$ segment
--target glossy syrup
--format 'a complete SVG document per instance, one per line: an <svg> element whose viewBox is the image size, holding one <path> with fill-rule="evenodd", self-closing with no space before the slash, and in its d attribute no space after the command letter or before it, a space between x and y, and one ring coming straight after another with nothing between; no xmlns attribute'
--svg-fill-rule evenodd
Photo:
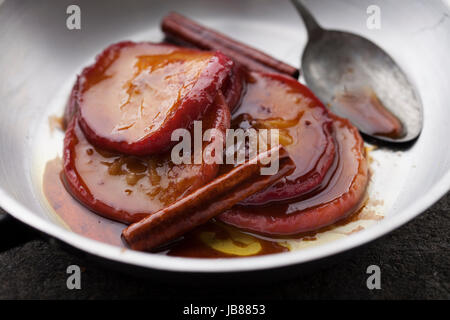
<svg viewBox="0 0 450 320"><path fill-rule="evenodd" d="M338 108L339 114L351 120L353 124L366 133L377 136L382 136L394 139L402 138L406 133L402 122L391 112L385 107L372 89L366 88L362 88L349 91L343 92L335 96L333 103L334 106Z"/></svg>
<svg viewBox="0 0 450 320"><path fill-rule="evenodd" d="M234 116L235 123L241 128L243 122L250 121L249 125L258 128L280 128L284 134L285 144L289 146L298 143L302 144L312 139L317 142L308 148L309 143L301 147L292 148L293 153L302 149L301 154L295 154L301 171L295 173L293 179L314 169L316 163L323 155L328 144L326 134L322 129L326 120L317 120L325 117L322 109L308 104L312 100L305 99L304 109L311 109L308 113L303 113L296 110L275 110L275 105L268 109L258 102L267 91L262 90L253 96L246 96L247 102ZM287 251L287 247L281 244L286 243L286 237L263 236L238 229L216 221L211 221L158 251L171 256L210 258L252 256L277 253ZM126 225L98 216L80 204L67 191L61 178L62 166L61 160L56 159L47 163L44 175L43 190L48 201L57 214L71 230L90 238L111 244L126 247L120 236ZM289 214L330 202L342 195L351 182L346 180L353 174L352 170L358 170L357 160L341 148L337 148L334 160L323 181L313 190L300 198L284 203L258 208L273 216ZM80 154L89 158L95 153L102 158L110 158L109 164L99 163L99 168L103 168L109 177L119 175L127 182L125 184L131 191L136 182L144 178L139 176L153 167L147 162L142 163L134 158L126 159L122 156L111 157L91 148L87 144ZM300 238L314 241L314 233L302 233L288 238ZM274 90L270 98L274 101L285 100L287 96L278 96L280 90ZM359 202L349 210L347 217L361 208L363 197ZM351 133L339 129L343 141L352 139ZM347 170L342 165L343 160L348 163ZM300 122L303 130L298 130ZM88 171L89 164L87 159L86 163ZM126 167L126 172L121 171ZM269 114L266 110L272 110Z"/></svg>
<svg viewBox="0 0 450 320"><path fill-rule="evenodd" d="M262 239L256 236L245 233L235 228L227 226L219 222L211 221L170 244L158 250L159 253L171 256L206 258L229 258L270 254L288 251L286 247L279 244L277 239ZM126 244L122 241L121 234L126 225L100 216L89 210L72 197L64 186L62 174L62 160L58 158L48 162L45 169L43 181L43 189L45 197L57 215L69 229L83 236L106 243L126 248Z"/></svg>

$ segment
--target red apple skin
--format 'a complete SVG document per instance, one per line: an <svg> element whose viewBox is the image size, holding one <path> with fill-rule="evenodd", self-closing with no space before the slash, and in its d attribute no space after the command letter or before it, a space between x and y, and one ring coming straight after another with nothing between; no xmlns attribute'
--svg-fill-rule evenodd
<svg viewBox="0 0 450 320"><path fill-rule="evenodd" d="M127 156L142 164L153 162L159 163L161 168L169 166L170 168L161 174L148 168L144 170L142 181L146 184L154 178L164 181L169 187L160 187L159 182L153 185L147 185L146 189L133 185L127 184L126 173L117 174L110 176L102 164L124 156L95 148L86 139L78 124L78 119L76 115L70 121L65 134L63 156L63 170L62 179L65 186L75 199L97 214L113 220L128 224L136 222L161 209L206 184L217 176L220 165L215 163L187 164L176 165L172 163L170 153L162 155L141 157ZM213 105L203 117L203 129L215 128L223 134L230 126L230 113L224 97L220 92ZM156 189L162 189L148 198L147 193ZM132 191L132 195L124 195L124 190ZM203 143L203 148L213 141Z"/></svg>
<svg viewBox="0 0 450 320"><path fill-rule="evenodd" d="M332 133L332 120L329 112L319 99L305 86L290 77L278 74L251 72L246 77L246 91L241 100L239 108L234 111L232 121L232 128L249 126L259 129L279 129L281 134L283 133L291 138L291 143L284 142L285 147L296 164L296 170L289 176L282 179L266 189L247 198L242 204L251 205L263 205L279 201L285 201L295 198L312 190L321 183L334 160L336 150Z"/></svg>
<svg viewBox="0 0 450 320"><path fill-rule="evenodd" d="M276 203L266 206L237 206L217 217L221 221L239 228L267 235L299 235L306 232L315 231L333 224L345 218L358 211L364 203L369 179L368 164L364 147L364 143L357 129L348 120L333 116L334 120L333 124L334 134L339 151L338 159L326 177L322 187L315 193L284 203Z"/></svg>
<svg viewBox="0 0 450 320"><path fill-rule="evenodd" d="M96 61L93 65L85 68L79 77L77 92L74 97L76 101L75 106L79 113L79 124L89 142L98 147L115 152L138 156L162 153L170 149L175 144L171 140L171 135L173 131L179 128L189 129L194 121L202 118L212 104L218 92L222 90L226 91L226 84L230 82L229 75L234 66L234 62L220 52L211 53L197 50L177 47L172 45L164 44L122 42L110 46L97 56ZM173 52L189 55L212 55L206 66L201 72L191 90L172 108L163 122L154 130L147 134L143 132L137 139L124 139L107 130L100 133L101 125L93 125L95 120L90 116L88 108L90 107L89 101L86 101L86 92L91 86L97 76L109 68L122 51L139 46L148 46L151 55L151 50ZM97 114L107 113L109 110L100 110ZM230 94L230 99L236 100L235 95Z"/></svg>

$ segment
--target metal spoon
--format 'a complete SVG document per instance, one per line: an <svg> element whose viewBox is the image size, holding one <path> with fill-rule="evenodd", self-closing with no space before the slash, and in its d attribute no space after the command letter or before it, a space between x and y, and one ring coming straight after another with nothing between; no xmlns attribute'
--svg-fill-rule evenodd
<svg viewBox="0 0 450 320"><path fill-rule="evenodd" d="M337 94L345 92L354 88L370 88L385 108L397 117L403 125L404 132L400 138L393 138L368 132L359 126L360 131L367 136L392 143L403 143L412 141L421 134L423 118L422 105L417 94L404 73L388 54L372 42L360 36L346 32L323 29L304 5L302 0L292 0L303 20L308 33L309 40L303 54L301 64L304 77L308 86L325 104L329 105L334 113L345 116L343 110L335 100Z"/></svg>

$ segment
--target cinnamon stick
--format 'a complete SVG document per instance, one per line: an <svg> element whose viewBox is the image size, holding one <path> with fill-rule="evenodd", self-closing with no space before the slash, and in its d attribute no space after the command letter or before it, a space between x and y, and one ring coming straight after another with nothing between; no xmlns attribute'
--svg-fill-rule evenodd
<svg viewBox="0 0 450 320"><path fill-rule="evenodd" d="M256 49L228 37L223 34L201 25L177 13L171 13L163 19L161 27L168 40L175 43L183 45L187 44L205 50L216 50L220 51L234 60L239 64L252 71L269 72L274 72L288 75L297 79L299 75L299 70Z"/></svg>
<svg viewBox="0 0 450 320"><path fill-rule="evenodd" d="M128 227L122 231L122 236L132 249L139 250L152 250L161 245L177 238L221 213L229 209L234 205L251 195L271 185L276 181L289 174L295 169L295 165L284 148L279 146L261 154L245 163L238 166L229 172L217 178L205 186L171 205ZM260 169L265 166L261 160L271 156L274 152L278 152L279 170L273 175L260 175Z"/></svg>

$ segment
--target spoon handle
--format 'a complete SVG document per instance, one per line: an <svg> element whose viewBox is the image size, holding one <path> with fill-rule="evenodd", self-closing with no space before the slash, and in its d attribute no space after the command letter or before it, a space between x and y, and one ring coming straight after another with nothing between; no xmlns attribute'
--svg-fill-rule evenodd
<svg viewBox="0 0 450 320"><path fill-rule="evenodd" d="M298 12L301 16L305 25L306 29L307 29L309 38L311 38L315 35L316 35L322 31L322 29L316 20L311 13L306 7L303 0L291 0L291 1L296 8Z"/></svg>

